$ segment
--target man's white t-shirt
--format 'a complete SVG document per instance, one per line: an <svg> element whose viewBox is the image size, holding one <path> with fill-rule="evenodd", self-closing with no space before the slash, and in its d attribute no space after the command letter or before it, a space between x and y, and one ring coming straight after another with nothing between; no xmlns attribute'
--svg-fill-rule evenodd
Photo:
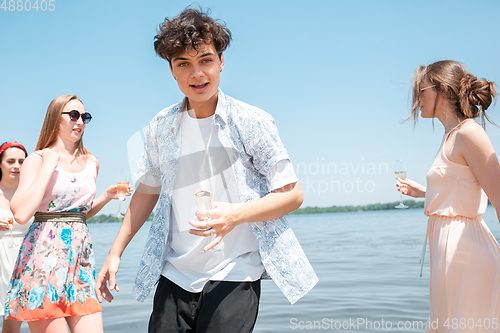
<svg viewBox="0 0 500 333"><path fill-rule="evenodd" d="M187 221L197 219L195 214L198 209L194 201L194 193L199 190L207 190L213 193L213 202L240 203L231 169L231 161L217 136L218 126L214 122L214 116L200 119L191 117L187 111L183 111L180 124L180 156L178 161L177 174L172 195L171 224L168 244L170 248L165 256L165 264L161 274L182 288L190 292L201 292L207 280L234 281L254 281L260 278L264 270L259 253L258 241L247 223L242 223L229 232L216 247L206 252L202 250L207 244L207 238L190 234L188 230L193 228ZM268 177L269 191L297 181L291 162L284 159L276 165Z"/></svg>

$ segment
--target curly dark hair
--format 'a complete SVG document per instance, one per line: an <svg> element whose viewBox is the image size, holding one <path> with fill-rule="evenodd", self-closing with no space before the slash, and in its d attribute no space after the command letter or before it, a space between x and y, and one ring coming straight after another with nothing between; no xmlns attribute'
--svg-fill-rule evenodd
<svg viewBox="0 0 500 333"><path fill-rule="evenodd" d="M229 46L231 39L231 33L223 21L217 22L209 16L210 11L204 12L200 10L191 8L186 8L180 15L172 19L166 18L159 26L154 44L155 52L162 58L166 60L171 64L172 58L185 51L190 47L197 50L200 45L213 43L220 58L223 51Z"/></svg>

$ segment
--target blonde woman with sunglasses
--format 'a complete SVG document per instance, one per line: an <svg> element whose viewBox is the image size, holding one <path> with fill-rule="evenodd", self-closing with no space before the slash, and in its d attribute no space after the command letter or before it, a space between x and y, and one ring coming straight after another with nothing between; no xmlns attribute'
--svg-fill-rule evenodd
<svg viewBox="0 0 500 333"><path fill-rule="evenodd" d="M28 156L21 171L19 186L11 201L11 209L17 222L24 224L34 215L35 219L28 232L21 247L8 290L4 318L27 321L31 332L67 332L67 325L72 333L85 332L99 333L103 331L102 325L101 308L94 291L95 281L94 257L89 233L85 220L99 211L110 199L117 199L117 186L111 186L100 196L96 198L96 179L99 168L98 160L84 147L82 139L86 126L92 118L85 110L83 103L75 95L64 95L56 98L49 105L40 134L35 153Z"/></svg>

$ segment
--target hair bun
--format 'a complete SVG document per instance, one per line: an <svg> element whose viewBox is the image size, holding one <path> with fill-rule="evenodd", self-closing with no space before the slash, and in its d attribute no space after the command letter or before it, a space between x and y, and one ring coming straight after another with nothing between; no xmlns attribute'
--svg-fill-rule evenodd
<svg viewBox="0 0 500 333"><path fill-rule="evenodd" d="M491 105L493 98L496 94L494 90L495 84L484 79L479 79L471 74L467 74L460 80L460 90L458 95L461 108L464 112L465 116L473 118L477 117L477 116Z"/></svg>

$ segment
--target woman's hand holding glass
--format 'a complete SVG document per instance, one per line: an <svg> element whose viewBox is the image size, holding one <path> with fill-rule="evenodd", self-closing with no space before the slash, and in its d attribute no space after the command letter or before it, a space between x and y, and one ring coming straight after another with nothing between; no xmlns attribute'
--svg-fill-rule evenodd
<svg viewBox="0 0 500 333"><path fill-rule="evenodd" d="M398 191L405 195L416 198L421 198L425 197L426 189L426 187L412 180L405 178L398 178L397 180L397 184L396 184Z"/></svg>
<svg viewBox="0 0 500 333"><path fill-rule="evenodd" d="M6 231L10 230L11 226L11 225L8 220L0 217L0 231Z"/></svg>
<svg viewBox="0 0 500 333"><path fill-rule="evenodd" d="M125 201L125 200L127 196L131 196L131 192L133 192L133 189L129 184L125 193L125 194L118 193L118 185L110 185L106 190L106 195L109 200L118 200Z"/></svg>
<svg viewBox="0 0 500 333"><path fill-rule="evenodd" d="M5 230L9 230L11 242L11 247L14 247L14 240L12 232L12 229L14 221L14 217L11 211L10 210L2 209L0 211L0 219L2 222L6 222L8 225L7 229Z"/></svg>
<svg viewBox="0 0 500 333"><path fill-rule="evenodd" d="M116 187L117 191L117 197L120 201L119 202L118 211L116 216L121 219L123 216L120 211L122 201L125 201L125 197L130 195L130 193L129 193L131 189L129 182L129 173L128 169L122 169L119 173Z"/></svg>

